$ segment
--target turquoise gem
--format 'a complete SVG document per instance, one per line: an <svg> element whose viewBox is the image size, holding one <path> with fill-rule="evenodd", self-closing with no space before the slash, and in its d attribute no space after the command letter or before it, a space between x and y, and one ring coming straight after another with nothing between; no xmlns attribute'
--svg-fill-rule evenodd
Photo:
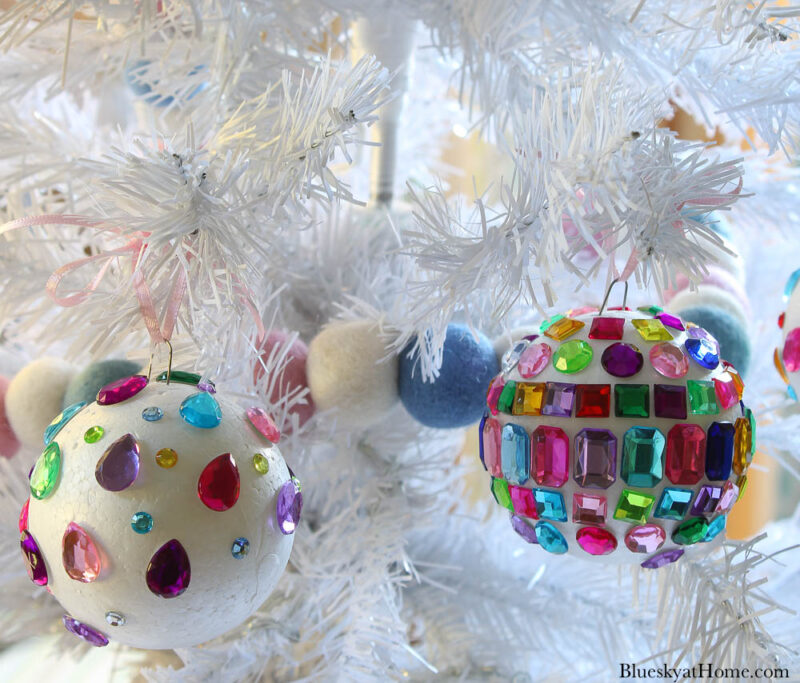
<svg viewBox="0 0 800 683"><path fill-rule="evenodd" d="M661 481L663 474L663 456L665 444L665 438L658 428L635 426L626 431L623 442L623 457L621 471L621 477L628 485L645 488L653 487Z"/></svg>
<svg viewBox="0 0 800 683"><path fill-rule="evenodd" d="M534 489L534 498L538 515L541 519L564 522L567 522L567 515L563 497L561 493L542 489Z"/></svg>
<svg viewBox="0 0 800 683"><path fill-rule="evenodd" d="M793 272L790 276L785 286L784 293L784 301L788 301L797 284L800 279L800 269Z"/></svg>
<svg viewBox="0 0 800 683"><path fill-rule="evenodd" d="M725 529L727 516L726 515L722 515L715 518L713 521L709 523L708 530L701 542L708 542L712 540Z"/></svg>
<svg viewBox="0 0 800 683"><path fill-rule="evenodd" d="M66 408L54 418L44 431L44 446L49 445L60 431L87 403L82 401L72 404Z"/></svg>
<svg viewBox="0 0 800 683"><path fill-rule="evenodd" d="M524 484L530 476L530 462L531 458L529 438L526 430L521 426L509 423L503 426L501 434L501 465L504 477L512 484Z"/></svg>
<svg viewBox="0 0 800 683"><path fill-rule="evenodd" d="M538 541L542 548L551 553L556 554L562 554L567 552L568 546L567 541L558 529L552 523L545 521L540 521L535 525L536 536Z"/></svg>
<svg viewBox="0 0 800 683"><path fill-rule="evenodd" d="M663 491L662 495L654 513L654 517L661 518L679 520L683 519L689 507L693 493L692 489L686 489L666 487Z"/></svg>
<svg viewBox="0 0 800 683"><path fill-rule="evenodd" d="M142 411L142 418L147 421L152 422L159 421L163 416L163 410L159 407L155 406L151 406L146 408Z"/></svg>
<svg viewBox="0 0 800 683"><path fill-rule="evenodd" d="M179 410L180 414L184 421L193 426L200 428L209 429L217 427L220 423L222 419L222 414L219 405L212 394L205 392L199 392L189 396L182 402Z"/></svg>
<svg viewBox="0 0 800 683"><path fill-rule="evenodd" d="M151 515L146 512L137 512L132 515L131 522L131 526L134 531L139 534L145 534L150 532L153 526L153 520Z"/></svg>

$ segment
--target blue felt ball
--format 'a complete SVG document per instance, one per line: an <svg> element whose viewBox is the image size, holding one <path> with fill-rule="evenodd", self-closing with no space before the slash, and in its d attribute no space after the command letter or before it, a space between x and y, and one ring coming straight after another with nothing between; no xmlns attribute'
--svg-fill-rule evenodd
<svg viewBox="0 0 800 683"><path fill-rule="evenodd" d="M692 322L705 329L716 338L720 345L721 357L731 363L742 376L746 375L750 363L751 349L748 333L740 321L727 312L717 307L705 306L695 306L678 311L681 318L686 321Z"/></svg>
<svg viewBox="0 0 800 683"><path fill-rule="evenodd" d="M72 378L67 387L62 404L66 407L81 401L89 403L95 401L98 391L105 385L122 378L137 374L142 366L138 363L121 359L110 359L91 364Z"/></svg>
<svg viewBox="0 0 800 683"><path fill-rule="evenodd" d="M478 422L484 413L486 392L491 381L499 373L499 365L492 343L479 332L477 341L468 327L460 324L449 324L443 348L443 360L439 375L434 382L423 382L417 354L409 355L413 346L413 341L401 353L399 361L398 382L400 399L408 412L418 421L427 426L438 428L453 428L466 426Z"/></svg>

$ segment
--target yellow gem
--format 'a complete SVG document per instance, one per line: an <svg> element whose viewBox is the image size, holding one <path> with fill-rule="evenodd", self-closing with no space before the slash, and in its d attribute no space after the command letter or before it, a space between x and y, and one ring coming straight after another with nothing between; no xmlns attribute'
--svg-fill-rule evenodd
<svg viewBox="0 0 800 683"><path fill-rule="evenodd" d="M545 335L557 341L562 341L585 326L584 322L568 318L562 318L549 326L544 332Z"/></svg>
<svg viewBox="0 0 800 683"><path fill-rule="evenodd" d="M740 375L733 366L728 365L725 369L730 376L733 382L740 401L743 396L744 388L745 386L742 379Z"/></svg>
<svg viewBox="0 0 800 683"><path fill-rule="evenodd" d="M668 331L660 320L654 319L633 319L632 323L644 340L653 342L658 341L668 341L673 339L672 334Z"/></svg>
<svg viewBox="0 0 800 683"><path fill-rule="evenodd" d="M752 436L749 418L741 417L736 419L735 424L734 447L733 469L735 473L741 475L746 470L747 464L747 457L750 453Z"/></svg>
<svg viewBox="0 0 800 683"><path fill-rule="evenodd" d="M773 358L775 366L779 374L783 380L787 385L791 385L785 369L778 349L775 347Z"/></svg>
<svg viewBox="0 0 800 683"><path fill-rule="evenodd" d="M269 469L269 463L266 457L259 453L253 455L252 461L254 468L258 473L263 475L268 473Z"/></svg>
<svg viewBox="0 0 800 683"><path fill-rule="evenodd" d="M533 383L517 382L516 391L512 410L512 414L517 415L541 415L541 410L546 386L545 383Z"/></svg>
<svg viewBox="0 0 800 683"><path fill-rule="evenodd" d="M748 480L747 475L742 475L744 476L739 477L737 481L737 485L739 489L739 493L737 498L737 502L742 498L746 489Z"/></svg>
<svg viewBox="0 0 800 683"><path fill-rule="evenodd" d="M156 461L158 465L164 468L171 468L177 463L178 455L172 448L163 448L156 453Z"/></svg>

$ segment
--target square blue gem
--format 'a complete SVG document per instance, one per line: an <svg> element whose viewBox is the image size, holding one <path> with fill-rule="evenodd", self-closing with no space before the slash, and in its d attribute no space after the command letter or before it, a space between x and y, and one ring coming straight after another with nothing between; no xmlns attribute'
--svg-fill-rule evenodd
<svg viewBox="0 0 800 683"><path fill-rule="evenodd" d="M661 518L679 520L683 519L689 507L694 492L690 489L685 489L670 487L666 487L663 491L662 495L654 513L654 517Z"/></svg>
<svg viewBox="0 0 800 683"><path fill-rule="evenodd" d="M562 494L556 491L550 491L542 489L533 489L536 508L540 519L563 522L567 522L567 512Z"/></svg>

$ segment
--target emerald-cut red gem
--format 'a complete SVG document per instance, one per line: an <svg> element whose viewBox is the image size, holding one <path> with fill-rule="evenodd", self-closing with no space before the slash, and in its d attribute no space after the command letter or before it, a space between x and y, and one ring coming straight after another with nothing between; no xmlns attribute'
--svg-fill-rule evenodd
<svg viewBox="0 0 800 683"><path fill-rule="evenodd" d="M671 428L667 435L665 472L670 481L675 484L695 484L703 478L705 470L706 437L703 429L696 424L677 424Z"/></svg>
<svg viewBox="0 0 800 683"><path fill-rule="evenodd" d="M578 384L576 387L575 399L576 407L576 417L596 417L605 418L609 417L610 409L610 384Z"/></svg>
<svg viewBox="0 0 800 683"><path fill-rule="evenodd" d="M549 426L538 426L531 435L531 449L534 480L541 485L553 487L560 487L567 481L569 474L569 440L567 435L561 428Z"/></svg>
<svg viewBox="0 0 800 683"><path fill-rule="evenodd" d="M590 339L613 340L620 340L623 338L624 324L624 318L602 317L594 317L591 326L588 336Z"/></svg>

